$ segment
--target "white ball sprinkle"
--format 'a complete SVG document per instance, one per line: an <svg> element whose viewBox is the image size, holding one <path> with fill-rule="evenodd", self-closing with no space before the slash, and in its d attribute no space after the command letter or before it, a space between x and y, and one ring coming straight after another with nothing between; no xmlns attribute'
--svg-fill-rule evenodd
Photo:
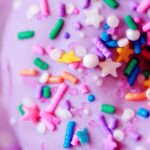
<svg viewBox="0 0 150 150"><path fill-rule="evenodd" d="M49 54L52 60L58 60L64 52L62 50L58 49L55 49L51 50Z"/></svg>
<svg viewBox="0 0 150 150"><path fill-rule="evenodd" d="M118 17L114 15L112 15L107 18L107 23L111 28L115 28L119 26L119 22L120 22Z"/></svg>
<svg viewBox="0 0 150 150"><path fill-rule="evenodd" d="M126 31L126 35L129 40L134 41L138 40L140 37L140 31L138 30L133 30L129 29Z"/></svg>
<svg viewBox="0 0 150 150"><path fill-rule="evenodd" d="M135 111L132 109L128 108L126 109L125 109L123 113L122 118L124 121L129 121L135 117Z"/></svg>
<svg viewBox="0 0 150 150"><path fill-rule="evenodd" d="M68 14L72 14L75 8L75 5L72 3L66 3L66 13Z"/></svg>
<svg viewBox="0 0 150 150"><path fill-rule="evenodd" d="M39 122L36 127L37 132L41 134L44 134L46 131L46 127L44 123L40 122Z"/></svg>
<svg viewBox="0 0 150 150"><path fill-rule="evenodd" d="M124 140L124 136L125 136L123 131L119 129L117 129L113 131L113 136L115 140L120 142Z"/></svg>

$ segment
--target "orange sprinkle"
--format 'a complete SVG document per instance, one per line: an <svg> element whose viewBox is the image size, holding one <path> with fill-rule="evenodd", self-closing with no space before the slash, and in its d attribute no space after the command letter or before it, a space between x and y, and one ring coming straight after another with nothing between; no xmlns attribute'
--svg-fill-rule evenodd
<svg viewBox="0 0 150 150"><path fill-rule="evenodd" d="M67 80L74 84L77 84L79 81L79 79L72 74L68 72L64 71L62 74L63 79Z"/></svg>
<svg viewBox="0 0 150 150"><path fill-rule="evenodd" d="M38 71L34 69L23 69L19 71L19 74L23 76L37 76L38 75Z"/></svg>
<svg viewBox="0 0 150 150"><path fill-rule="evenodd" d="M128 93L125 95L125 99L129 101L143 101L147 99L146 94L146 92L142 92L140 93Z"/></svg>
<svg viewBox="0 0 150 150"><path fill-rule="evenodd" d="M64 79L60 76L50 76L48 80L48 83L59 83L57 84L64 82Z"/></svg>

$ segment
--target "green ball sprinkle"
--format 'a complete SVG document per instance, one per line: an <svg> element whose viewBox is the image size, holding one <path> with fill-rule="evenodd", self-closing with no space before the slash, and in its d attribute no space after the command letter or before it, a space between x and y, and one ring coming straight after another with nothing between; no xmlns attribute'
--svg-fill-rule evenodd
<svg viewBox="0 0 150 150"><path fill-rule="evenodd" d="M24 115L25 113L23 109L23 104L22 104L18 106L18 110L19 110L21 115Z"/></svg>
<svg viewBox="0 0 150 150"><path fill-rule="evenodd" d="M64 24L64 20L63 19L59 19L54 26L50 32L49 37L50 39L54 40L57 36L61 30Z"/></svg>
<svg viewBox="0 0 150 150"><path fill-rule="evenodd" d="M137 65L139 64L139 60L135 58L132 58L129 63L128 62L126 69L125 67L125 72L124 72L126 76L130 76L132 73L132 72Z"/></svg>
<svg viewBox="0 0 150 150"><path fill-rule="evenodd" d="M44 86L43 89L43 97L48 98L50 98L51 94L51 91L49 86Z"/></svg>
<svg viewBox="0 0 150 150"><path fill-rule="evenodd" d="M124 18L125 22L129 28L133 30L137 29L137 25L134 21L132 17L130 15L126 15Z"/></svg>
<svg viewBox="0 0 150 150"><path fill-rule="evenodd" d="M22 40L27 39L34 37L35 33L34 31L25 31L23 32L19 32L17 35L18 39Z"/></svg>
<svg viewBox="0 0 150 150"><path fill-rule="evenodd" d="M102 104L101 107L101 111L105 113L114 114L116 110L115 107L115 106L107 104Z"/></svg>
<svg viewBox="0 0 150 150"><path fill-rule="evenodd" d="M49 65L45 62L39 58L37 57L33 62L36 66L43 70L47 70L49 67Z"/></svg>
<svg viewBox="0 0 150 150"><path fill-rule="evenodd" d="M116 0L104 0L105 3L111 8L116 9L119 5L118 1L117 3Z"/></svg>

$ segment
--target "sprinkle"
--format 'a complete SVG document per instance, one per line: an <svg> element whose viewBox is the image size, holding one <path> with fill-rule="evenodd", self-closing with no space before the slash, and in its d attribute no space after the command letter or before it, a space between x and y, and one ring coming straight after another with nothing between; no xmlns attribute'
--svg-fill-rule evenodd
<svg viewBox="0 0 150 150"><path fill-rule="evenodd" d="M44 16L49 16L50 15L49 4L48 0L40 0L41 14Z"/></svg>
<svg viewBox="0 0 150 150"><path fill-rule="evenodd" d="M89 89L88 85L84 84L81 84L79 87L79 91L84 94L85 94L89 93Z"/></svg>
<svg viewBox="0 0 150 150"><path fill-rule="evenodd" d="M33 63L38 67L43 70L47 70L49 67L49 65L45 62L39 58L38 57L36 58L35 59Z"/></svg>
<svg viewBox="0 0 150 150"><path fill-rule="evenodd" d="M19 74L23 76L37 76L39 74L37 70L33 69L23 69L19 71Z"/></svg>
<svg viewBox="0 0 150 150"><path fill-rule="evenodd" d="M88 95L88 100L89 102L93 102L95 100L95 96L93 94L89 94L91 95Z"/></svg>
<svg viewBox="0 0 150 150"><path fill-rule="evenodd" d="M110 15L107 19L107 23L110 28L117 28L118 27L120 22L118 17L114 15Z"/></svg>
<svg viewBox="0 0 150 150"><path fill-rule="evenodd" d="M51 40L54 40L60 32L63 27L64 23L64 20L62 19L58 19L56 23L50 32L49 37Z"/></svg>
<svg viewBox="0 0 150 150"><path fill-rule="evenodd" d="M64 33L64 38L67 39L71 38L70 37L70 34L67 32Z"/></svg>
<svg viewBox="0 0 150 150"><path fill-rule="evenodd" d="M132 58L129 63L128 63L126 68L125 69L125 73L124 71L125 75L130 76L132 73L135 67L139 64L139 60L136 58Z"/></svg>
<svg viewBox="0 0 150 150"><path fill-rule="evenodd" d="M105 113L114 114L116 110L115 106L106 104L102 104L101 107L101 111Z"/></svg>
<svg viewBox="0 0 150 150"><path fill-rule="evenodd" d="M80 144L80 142L76 134L77 131L79 131L79 129L77 129L74 134L71 142L71 145L76 146Z"/></svg>
<svg viewBox="0 0 150 150"><path fill-rule="evenodd" d="M110 50L107 49L104 45L99 39L100 38L95 38L94 37L93 42L95 45L102 53L106 58L110 58L112 54L110 51Z"/></svg>
<svg viewBox="0 0 150 150"><path fill-rule="evenodd" d="M97 55L99 58L99 60L103 60L105 57L101 51L96 47L93 47L91 51L92 53Z"/></svg>
<svg viewBox="0 0 150 150"><path fill-rule="evenodd" d="M43 55L45 52L44 48L39 45L34 45L32 49L34 50L32 51L40 55Z"/></svg>
<svg viewBox="0 0 150 150"><path fill-rule="evenodd" d="M111 8L116 9L119 5L120 4L115 1L117 0L102 0Z"/></svg>
<svg viewBox="0 0 150 150"><path fill-rule="evenodd" d="M62 54L60 58L59 57L58 62L68 63L72 63L81 61L81 58L76 56L74 53L74 51L70 51L67 53Z"/></svg>
<svg viewBox="0 0 150 150"><path fill-rule="evenodd" d="M48 107L47 110L50 114L51 113L55 112L56 109L59 103L65 94L68 88L68 85L64 83L63 83L59 85L58 89L55 94L51 100L51 102Z"/></svg>
<svg viewBox="0 0 150 150"><path fill-rule="evenodd" d="M100 115L99 118L100 126L103 133L107 136L112 134L111 130L108 128L104 115Z"/></svg>
<svg viewBox="0 0 150 150"><path fill-rule="evenodd" d="M67 80L74 84L77 84L79 81L79 79L72 74L68 72L64 71L62 74L63 79Z"/></svg>
<svg viewBox="0 0 150 150"><path fill-rule="evenodd" d="M143 117L144 118L148 118L149 116L149 111L144 108L139 108L137 111L137 115Z"/></svg>
<svg viewBox="0 0 150 150"><path fill-rule="evenodd" d="M48 81L49 77L49 73L48 72L44 72L44 74L43 72L39 79L39 82L42 83L46 83Z"/></svg>
<svg viewBox="0 0 150 150"><path fill-rule="evenodd" d="M69 110L61 108L57 108L55 112L55 115L61 119L62 120L68 120L72 118L72 114Z"/></svg>
<svg viewBox="0 0 150 150"><path fill-rule="evenodd" d="M35 33L34 31L22 31L24 32L19 32L17 35L18 39L22 40L27 39L34 37Z"/></svg>
<svg viewBox="0 0 150 150"><path fill-rule="evenodd" d="M42 88L43 90L43 85L38 85L36 88L36 90L35 97L39 99L42 97L42 92L43 92Z"/></svg>
<svg viewBox="0 0 150 150"><path fill-rule="evenodd" d="M43 93L43 97L48 98L50 98L51 94L51 91L49 86L43 86L43 91L42 89Z"/></svg>
<svg viewBox="0 0 150 150"><path fill-rule="evenodd" d="M129 101L143 101L147 99L146 94L145 92L140 92L142 93L128 93L125 95L125 99Z"/></svg>
<svg viewBox="0 0 150 150"><path fill-rule="evenodd" d="M129 132L129 135L133 140L138 141L141 139L141 135L139 133L135 132Z"/></svg>
<svg viewBox="0 0 150 150"><path fill-rule="evenodd" d="M111 117L109 120L109 124L108 125L109 129L113 130L117 128L118 124L118 119L114 118L116 117Z"/></svg>
<svg viewBox="0 0 150 150"><path fill-rule="evenodd" d="M68 15L73 13L75 8L75 5L72 3L66 3L66 12Z"/></svg>
<svg viewBox="0 0 150 150"><path fill-rule="evenodd" d="M19 105L18 108L19 110L21 115L24 115L25 113L23 109L23 104Z"/></svg>
<svg viewBox="0 0 150 150"><path fill-rule="evenodd" d="M83 8L86 9L90 7L91 1L92 0L84 0L83 3Z"/></svg>
<svg viewBox="0 0 150 150"><path fill-rule="evenodd" d="M62 50L55 48L56 49L52 49L49 53L51 59L56 61L61 58L61 57L63 54L64 53L63 50Z"/></svg>
<svg viewBox="0 0 150 150"><path fill-rule="evenodd" d="M140 37L140 31L139 30L135 30L129 29L126 31L126 35L129 40L134 41L138 40Z"/></svg>
<svg viewBox="0 0 150 150"><path fill-rule="evenodd" d="M36 125L36 129L38 133L43 134L46 132L46 127L44 123L40 122Z"/></svg>
<svg viewBox="0 0 150 150"><path fill-rule="evenodd" d="M64 79L60 76L50 76L48 80L48 83L53 84L59 84L64 82Z"/></svg>
<svg viewBox="0 0 150 150"><path fill-rule="evenodd" d="M134 42L133 41L134 49L135 54L139 54L143 51L142 50L141 44L139 40L138 40Z"/></svg>
<svg viewBox="0 0 150 150"><path fill-rule="evenodd" d="M133 16L128 15L127 14L124 18L126 24L127 24L129 28L133 30L137 29L137 26L132 17Z"/></svg>
<svg viewBox="0 0 150 150"><path fill-rule="evenodd" d="M144 0L142 1L141 1L136 10L138 11L136 12L144 13L150 6L150 1L148 0Z"/></svg>
<svg viewBox="0 0 150 150"><path fill-rule="evenodd" d="M105 42L105 45L109 48L117 48L118 47L118 43L117 45L118 41L116 40L110 40L112 41Z"/></svg>
<svg viewBox="0 0 150 150"><path fill-rule="evenodd" d="M93 54L87 54L87 55L83 57L83 65L87 68L95 68L99 63L99 59L97 55Z"/></svg>
<svg viewBox="0 0 150 150"><path fill-rule="evenodd" d="M115 129L113 132L113 136L115 140L121 142L119 141L123 141L125 136L123 131L119 129Z"/></svg>
<svg viewBox="0 0 150 150"><path fill-rule="evenodd" d="M127 108L123 111L123 114L121 118L125 121L130 121L131 120L135 117L135 113L133 109Z"/></svg>
<svg viewBox="0 0 150 150"><path fill-rule="evenodd" d="M146 32L150 31L150 21L146 23L142 26L142 30L145 32Z"/></svg>
<svg viewBox="0 0 150 150"><path fill-rule="evenodd" d="M110 40L110 35L106 32L102 32L101 35L101 40L105 42L111 41Z"/></svg>
<svg viewBox="0 0 150 150"><path fill-rule="evenodd" d="M82 28L82 26L80 22L75 22L74 25L73 25L76 30L81 30Z"/></svg>
<svg viewBox="0 0 150 150"><path fill-rule="evenodd" d="M90 138L88 132L86 128L85 128L81 131L77 131L76 134L81 144L83 145L90 142Z"/></svg>
<svg viewBox="0 0 150 150"><path fill-rule="evenodd" d="M64 146L63 144L64 148L70 148L71 147L71 143L73 136L73 135L75 128L76 123L73 121L69 121L67 125L65 137L64 142Z"/></svg>
<svg viewBox="0 0 150 150"><path fill-rule="evenodd" d="M60 3L59 5L58 14L59 17L65 17L66 13L66 7L64 3Z"/></svg>
<svg viewBox="0 0 150 150"><path fill-rule="evenodd" d="M150 88L147 89L145 94L146 94L147 99L150 99Z"/></svg>

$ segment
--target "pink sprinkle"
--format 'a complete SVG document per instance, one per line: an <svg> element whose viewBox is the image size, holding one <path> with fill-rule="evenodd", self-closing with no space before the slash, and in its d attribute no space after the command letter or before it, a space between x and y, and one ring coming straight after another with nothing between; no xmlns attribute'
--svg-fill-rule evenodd
<svg viewBox="0 0 150 150"><path fill-rule="evenodd" d="M149 45L150 47L150 31L148 32L147 33L147 45Z"/></svg>
<svg viewBox="0 0 150 150"><path fill-rule="evenodd" d="M73 12L73 14L78 15L80 12L81 11L77 8L75 8Z"/></svg>
<svg viewBox="0 0 150 150"><path fill-rule="evenodd" d="M135 23L139 24L140 23L142 22L142 19L138 17L135 17L134 19Z"/></svg>
<svg viewBox="0 0 150 150"><path fill-rule="evenodd" d="M69 64L69 68L75 70L79 68L80 64L80 62L77 62Z"/></svg>
<svg viewBox="0 0 150 150"><path fill-rule="evenodd" d="M146 32L150 31L150 20L149 22L145 23L142 28L143 31Z"/></svg>
<svg viewBox="0 0 150 150"><path fill-rule="evenodd" d="M148 0L145 0L141 1L142 2L138 5L137 9L137 12L143 13L147 11L146 10L150 7L150 1Z"/></svg>
<svg viewBox="0 0 150 150"><path fill-rule="evenodd" d="M73 146L76 146L80 144L80 142L77 136L76 137L76 132L81 130L79 129L78 128L75 132L75 134L73 136L71 143Z"/></svg>
<svg viewBox="0 0 150 150"><path fill-rule="evenodd" d="M83 84L79 86L79 91L84 94L85 94L89 93L89 87L85 84Z"/></svg>
<svg viewBox="0 0 150 150"><path fill-rule="evenodd" d="M48 54L55 48L53 46L49 46L46 50L46 51Z"/></svg>
<svg viewBox="0 0 150 150"><path fill-rule="evenodd" d="M49 5L48 0L40 0L41 14L44 16L49 16L50 14Z"/></svg>
<svg viewBox="0 0 150 150"><path fill-rule="evenodd" d="M34 45L32 49L34 50L32 51L38 54L41 55L45 54L45 52L44 48L39 45Z"/></svg>

